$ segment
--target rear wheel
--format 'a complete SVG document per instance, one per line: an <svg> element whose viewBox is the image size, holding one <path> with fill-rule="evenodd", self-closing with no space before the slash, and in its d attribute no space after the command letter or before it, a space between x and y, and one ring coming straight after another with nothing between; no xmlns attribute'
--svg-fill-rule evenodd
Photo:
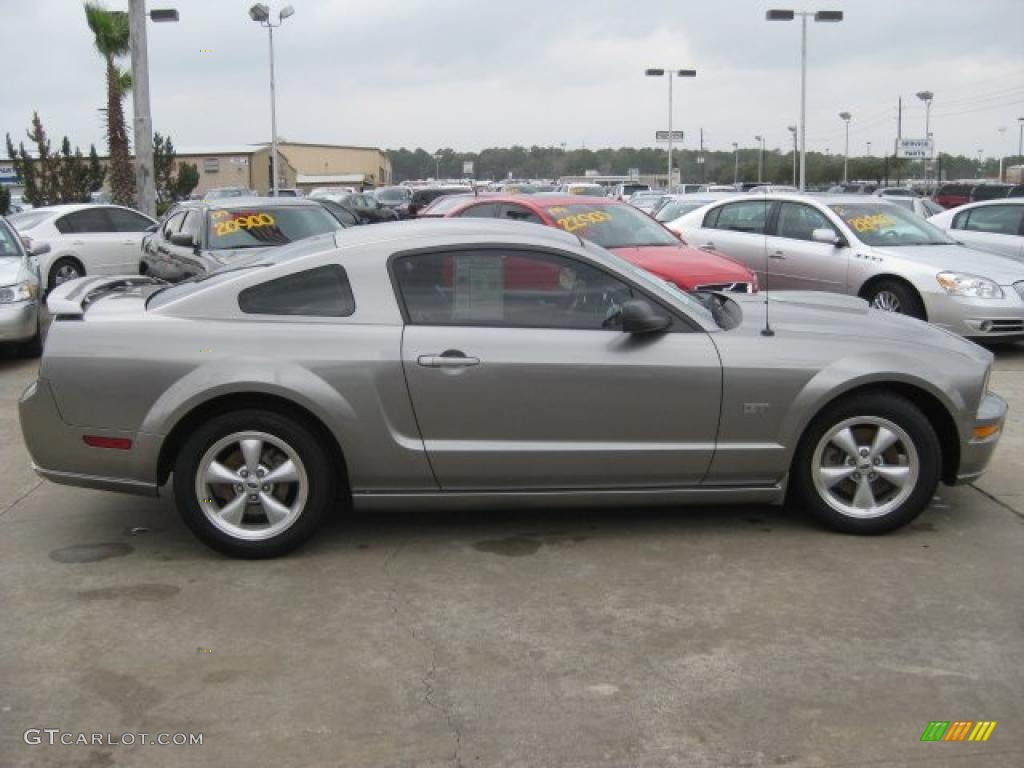
<svg viewBox="0 0 1024 768"><path fill-rule="evenodd" d="M922 320L926 320L926 314L923 303L915 290L905 283L893 280L885 280L876 284L871 288L866 297L873 308L910 316Z"/></svg>
<svg viewBox="0 0 1024 768"><path fill-rule="evenodd" d="M72 258L68 257L62 257L53 264L50 270L48 278L48 290L51 291L59 285L69 280L76 279L85 275L84 269L79 262Z"/></svg>
<svg viewBox="0 0 1024 768"><path fill-rule="evenodd" d="M335 478L331 465L308 427L286 416L264 410L241 410L218 416L197 430L184 445L174 466L174 488L178 508L186 524L204 543L225 554L246 558L263 558L283 555L299 546L315 532L335 497Z"/></svg>
<svg viewBox="0 0 1024 768"><path fill-rule="evenodd" d="M795 458L792 473L793 500L828 527L844 532L864 534L884 533L905 525L919 515L930 501L939 480L941 465L941 445L929 421L913 403L901 396L872 393L852 397L829 407L814 420L803 436Z"/></svg>

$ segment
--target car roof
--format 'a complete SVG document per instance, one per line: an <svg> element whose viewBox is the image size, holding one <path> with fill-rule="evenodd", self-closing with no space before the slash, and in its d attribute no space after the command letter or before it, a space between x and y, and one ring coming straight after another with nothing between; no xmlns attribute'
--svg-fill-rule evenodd
<svg viewBox="0 0 1024 768"><path fill-rule="evenodd" d="M73 203L69 204L60 204L36 207L31 209L33 211L48 212L54 215L63 214L83 210L97 208L116 208L135 211L132 208L110 203Z"/></svg>

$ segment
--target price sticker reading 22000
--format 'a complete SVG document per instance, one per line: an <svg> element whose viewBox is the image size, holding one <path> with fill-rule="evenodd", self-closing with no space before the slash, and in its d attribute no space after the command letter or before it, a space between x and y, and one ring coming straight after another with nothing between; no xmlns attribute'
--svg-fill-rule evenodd
<svg viewBox="0 0 1024 768"><path fill-rule="evenodd" d="M243 229L252 229L273 226L276 220L270 213L253 213L251 214L232 214L229 219L222 216L214 216L222 220L212 222L215 236L223 237ZM223 214L227 212L216 212Z"/></svg>

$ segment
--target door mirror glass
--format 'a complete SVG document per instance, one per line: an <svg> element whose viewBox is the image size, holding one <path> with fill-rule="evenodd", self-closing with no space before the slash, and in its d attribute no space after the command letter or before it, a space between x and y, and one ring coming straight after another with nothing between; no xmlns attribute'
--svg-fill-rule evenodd
<svg viewBox="0 0 1024 768"><path fill-rule="evenodd" d="M175 232L170 235L170 242L175 245L185 247L195 247L195 242L192 234L188 232Z"/></svg>
<svg viewBox="0 0 1024 768"><path fill-rule="evenodd" d="M812 231L812 240L815 242L831 244L837 246L841 244L840 239L832 229L826 228L819 228Z"/></svg>
<svg viewBox="0 0 1024 768"><path fill-rule="evenodd" d="M621 307L621 323L623 332L640 334L664 331L671 325L671 318L657 309L646 300L634 299L623 303Z"/></svg>

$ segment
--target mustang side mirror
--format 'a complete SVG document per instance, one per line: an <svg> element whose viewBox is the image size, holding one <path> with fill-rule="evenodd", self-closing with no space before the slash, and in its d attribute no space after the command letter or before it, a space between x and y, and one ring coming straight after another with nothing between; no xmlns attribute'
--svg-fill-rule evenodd
<svg viewBox="0 0 1024 768"><path fill-rule="evenodd" d="M636 334L651 333L663 331L671 325L671 318L658 310L646 300L638 299L633 299L623 303L621 309L621 323L623 332Z"/></svg>
<svg viewBox="0 0 1024 768"><path fill-rule="evenodd" d="M811 235L813 241L821 243L825 243L837 246L841 245L842 241L832 229L826 228L814 229Z"/></svg>
<svg viewBox="0 0 1024 768"><path fill-rule="evenodd" d="M189 247L195 247L196 244L191 233L179 232L171 234L170 239L171 243L178 246Z"/></svg>

